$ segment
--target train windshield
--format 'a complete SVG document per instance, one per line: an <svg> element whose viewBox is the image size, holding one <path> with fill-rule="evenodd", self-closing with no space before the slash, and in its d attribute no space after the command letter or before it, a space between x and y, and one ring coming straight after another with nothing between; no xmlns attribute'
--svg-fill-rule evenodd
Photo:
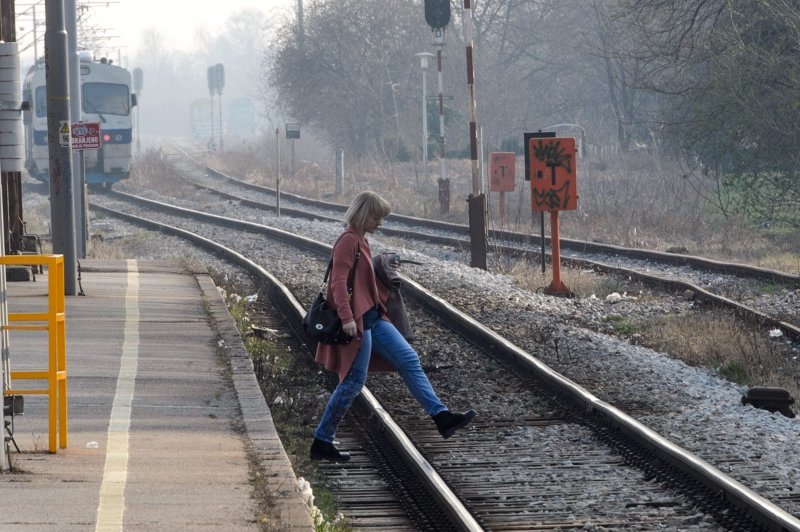
<svg viewBox="0 0 800 532"><path fill-rule="evenodd" d="M46 86L41 86L36 88L35 93L35 112L37 117L47 117L47 107Z"/></svg>
<svg viewBox="0 0 800 532"><path fill-rule="evenodd" d="M130 99L127 86L122 84L101 83L87 82L82 85L82 105L84 113L93 113L103 115L114 115L127 116L130 111Z"/></svg>

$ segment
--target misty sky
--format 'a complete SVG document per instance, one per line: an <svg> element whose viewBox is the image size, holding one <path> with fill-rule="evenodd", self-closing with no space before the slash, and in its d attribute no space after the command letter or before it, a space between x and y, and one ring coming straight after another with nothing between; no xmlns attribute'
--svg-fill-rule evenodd
<svg viewBox="0 0 800 532"><path fill-rule="evenodd" d="M119 0L106 7L96 7L93 20L113 30L118 45L126 48L129 55L133 55L140 42L141 33L148 29L155 29L167 36L167 42L175 48L189 50L192 46L192 38L197 30L205 30L213 34L218 33L227 18L234 13L245 8L254 8L269 13L274 10L292 9L295 4L294 0L226 0L222 2L197 2L197 0Z"/></svg>
<svg viewBox="0 0 800 532"><path fill-rule="evenodd" d="M163 34L168 45L174 48L188 51L192 49L193 38L197 31L205 30L213 35L221 31L226 20L233 14L245 8L257 9L269 15L278 12L293 12L296 0L225 0L221 2L199 2L195 0L115 0L105 5L99 2L92 2L90 20L92 26L103 28L107 36L111 37L108 41L109 49L95 52L114 56L133 57L140 45L142 33L147 30L154 29ZM32 42L32 18L30 14L31 4L17 3L17 13L28 10L28 15L17 19L17 29L22 47ZM42 39L45 30L44 13L44 1L40 0L37 6L39 41L39 56L43 53ZM33 46L22 53L21 61L24 66L33 63Z"/></svg>

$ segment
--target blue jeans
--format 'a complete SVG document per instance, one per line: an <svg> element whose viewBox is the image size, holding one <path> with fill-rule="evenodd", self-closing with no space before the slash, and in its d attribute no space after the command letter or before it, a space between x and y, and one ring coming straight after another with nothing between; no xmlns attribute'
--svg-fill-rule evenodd
<svg viewBox="0 0 800 532"><path fill-rule="evenodd" d="M421 366L419 356L398 331L390 322L378 319L370 329L365 325L362 344L346 377L339 384L331 395L314 434L314 438L331 443L334 439L337 427L354 400L365 384L370 356L373 351L392 364L403 379L410 392L421 405L428 415L435 415L447 409L437 396Z"/></svg>

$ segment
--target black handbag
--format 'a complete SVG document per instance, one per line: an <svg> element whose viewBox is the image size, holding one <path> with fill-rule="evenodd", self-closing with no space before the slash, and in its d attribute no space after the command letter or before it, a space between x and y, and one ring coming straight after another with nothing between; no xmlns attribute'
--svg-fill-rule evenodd
<svg viewBox="0 0 800 532"><path fill-rule="evenodd" d="M325 297L328 279L332 269L333 260L331 257L324 277L322 287L303 320L303 326L306 333L311 339L319 343L330 345L346 345L352 341L352 337L343 331L341 320L336 311L327 304ZM356 254L355 261L348 278L348 297L352 297L353 280L360 255L360 249Z"/></svg>

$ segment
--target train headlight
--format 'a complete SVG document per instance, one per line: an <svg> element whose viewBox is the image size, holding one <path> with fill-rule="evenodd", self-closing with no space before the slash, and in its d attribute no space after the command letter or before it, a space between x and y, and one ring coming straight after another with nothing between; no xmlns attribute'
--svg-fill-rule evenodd
<svg viewBox="0 0 800 532"><path fill-rule="evenodd" d="M121 134L117 134L116 136L115 134L115 141L120 142L122 141L122 136Z"/></svg>

